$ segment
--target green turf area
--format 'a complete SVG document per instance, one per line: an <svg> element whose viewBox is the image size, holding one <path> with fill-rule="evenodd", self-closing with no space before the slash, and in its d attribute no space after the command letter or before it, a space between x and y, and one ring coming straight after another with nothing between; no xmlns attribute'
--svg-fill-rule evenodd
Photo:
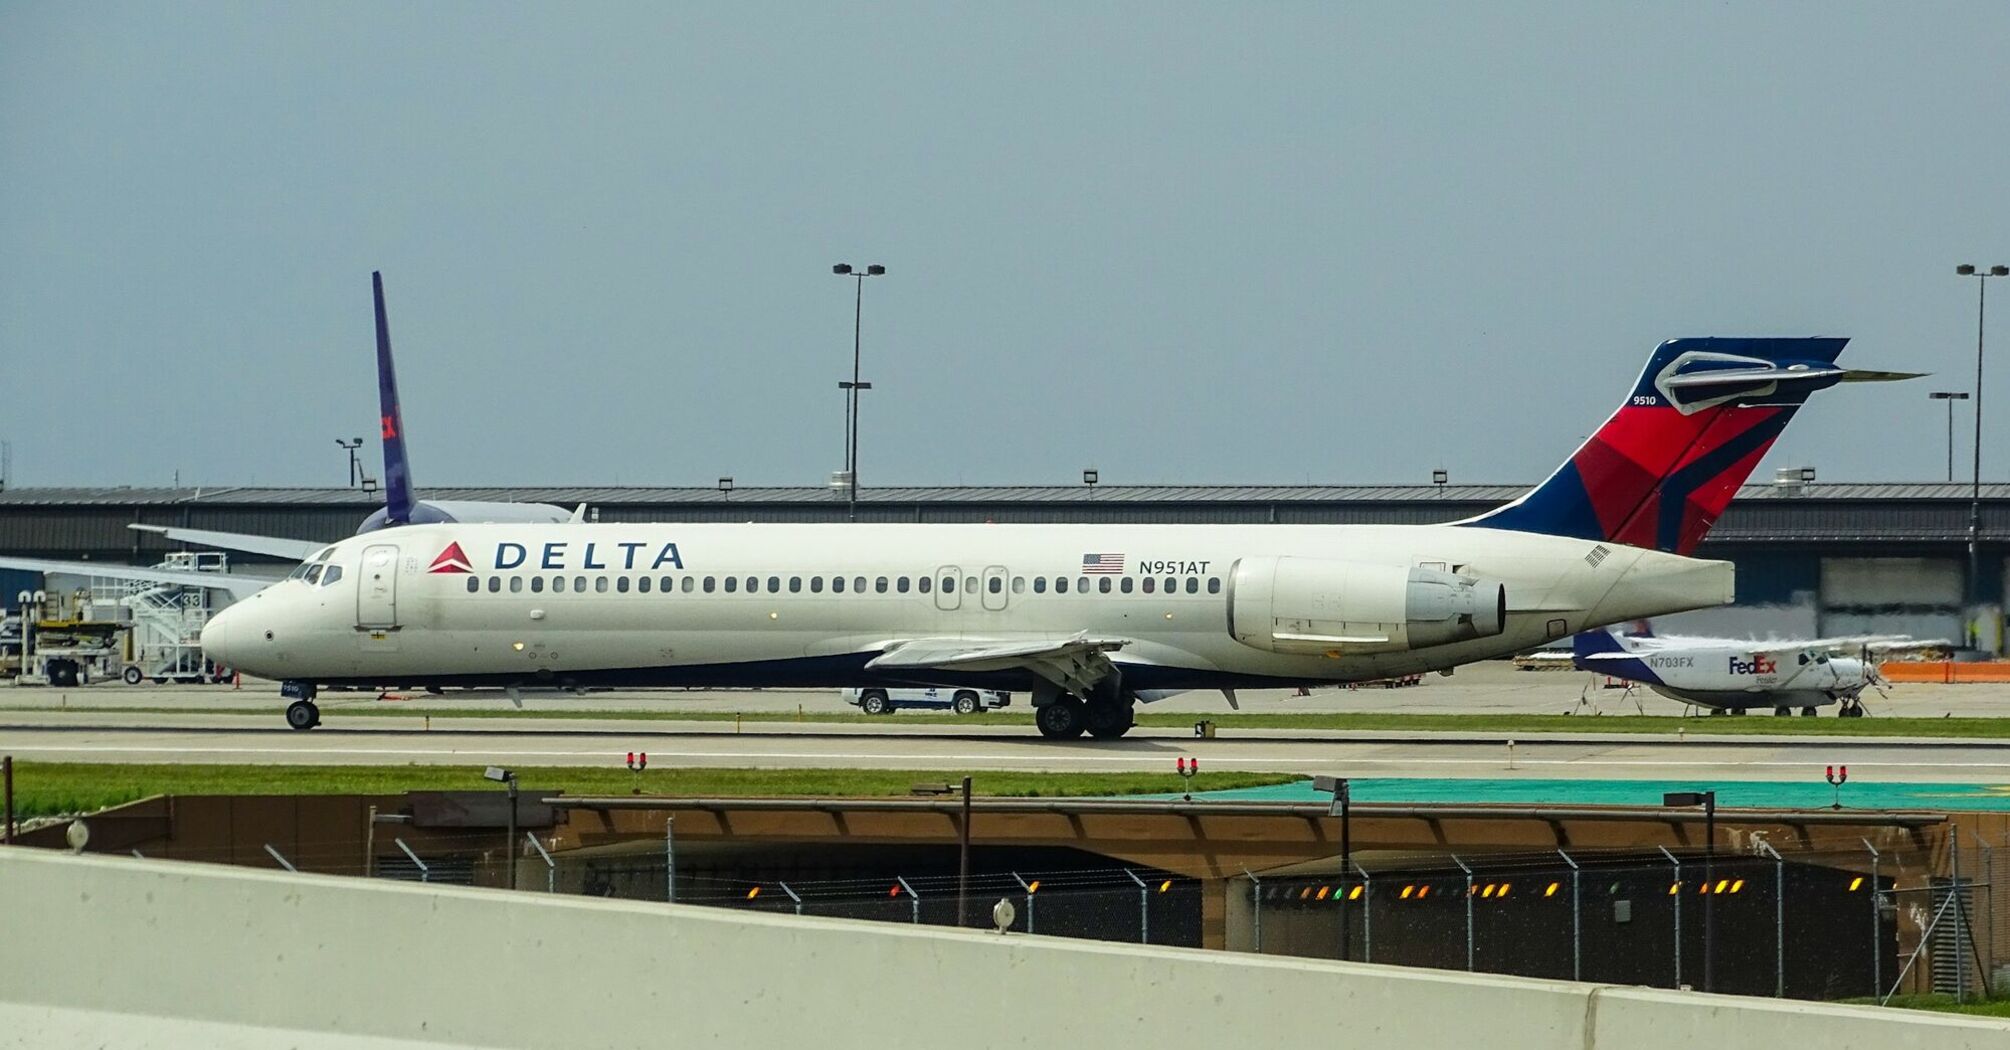
<svg viewBox="0 0 2010 1050"><path fill-rule="evenodd" d="M410 766L186 765L123 765L22 761L15 764L16 808L21 817L85 813L152 795L217 795L393 794L416 790L495 790L479 768ZM525 790L579 795L644 793L689 796L908 796L915 784L957 783L961 776L938 771L860 770L654 769L637 776L623 768L525 767L514 767ZM1167 774L982 772L974 774L973 789L978 795L1004 797L1064 797L1154 794L1182 789L1179 777ZM1297 779L1284 774L1204 773L1195 780L1195 790L1225 790L1277 784Z"/></svg>
<svg viewBox="0 0 2010 1050"><path fill-rule="evenodd" d="M1155 728L1188 728L1205 719L1222 731L1245 729L1541 734L1546 733L1708 734L1721 735L1906 737L1952 739L2010 739L2010 718L1932 718L1876 717L1858 719L1781 717L1758 715L1714 717L1360 713L1173 713L1140 711L1136 724ZM674 699L648 710L562 709L519 710L472 701L394 703L326 701L322 713L331 722L345 716L404 718L545 719L715 722L976 725L1032 725L1027 709L962 716L921 712L881 716L836 712L799 712L770 708L741 711L682 711ZM0 708L0 719L13 712L119 714L248 715L246 709L193 706L38 706Z"/></svg>
<svg viewBox="0 0 2010 1050"><path fill-rule="evenodd" d="M1951 995L1943 994L1893 996L1885 1005L1896 1008L1925 1010L1983 1016L2010 1018L2010 999L2003 999L1957 1003ZM1875 999L1852 999L1845 1002L1857 1005L1879 1005Z"/></svg>

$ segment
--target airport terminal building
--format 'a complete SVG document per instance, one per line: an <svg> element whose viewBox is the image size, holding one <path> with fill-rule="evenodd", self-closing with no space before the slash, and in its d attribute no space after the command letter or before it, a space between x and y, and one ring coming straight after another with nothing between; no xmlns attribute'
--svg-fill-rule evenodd
<svg viewBox="0 0 2010 1050"><path fill-rule="evenodd" d="M1746 484L1698 553L1737 564L1737 605L1670 618L1664 629L1738 636L1828 636L1875 632L1960 640L1976 627L1982 647L2001 650L2003 597L2010 591L2010 483L1981 487L1978 565L1969 599L1970 487L1967 483L1818 483L1803 481L1798 470L1783 470L1771 484ZM937 523L1438 523L1472 516L1526 492L1521 485L1079 486L903 487L859 490L856 516L859 521ZM193 488L20 488L0 492L0 554L149 565L183 546L129 526L138 523L330 541L352 534L361 520L381 505L378 495L357 488ZM717 488L475 488L430 490L437 499L585 504L592 521L844 522L852 511L844 490L821 487L735 488L728 482ZM37 584L17 572L0 580L8 596Z"/></svg>

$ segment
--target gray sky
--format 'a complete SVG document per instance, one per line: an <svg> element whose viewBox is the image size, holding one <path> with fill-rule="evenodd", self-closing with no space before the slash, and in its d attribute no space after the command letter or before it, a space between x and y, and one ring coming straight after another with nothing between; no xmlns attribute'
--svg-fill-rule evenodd
<svg viewBox="0 0 2010 1050"><path fill-rule="evenodd" d="M43 4L0 6L0 381L19 484L341 484L347 467L332 438L375 432L368 272L384 270L418 484L814 484L841 465L839 377L849 371L853 287L828 273L837 260L891 268L866 286L862 483L1061 483L1093 462L1106 482L1421 482L1440 464L1458 481L1531 481L1547 473L1614 406L1655 342L1678 335L1853 335L1846 363L1940 373L1909 385L1832 390L1799 418L1762 468L1811 462L1832 480L1938 479L1944 472L1944 417L1926 391L1972 386L1975 290L1953 264L2010 262L2009 5L1541 4L874 5ZM1997 322L1984 473L2010 476L2010 324Z"/></svg>

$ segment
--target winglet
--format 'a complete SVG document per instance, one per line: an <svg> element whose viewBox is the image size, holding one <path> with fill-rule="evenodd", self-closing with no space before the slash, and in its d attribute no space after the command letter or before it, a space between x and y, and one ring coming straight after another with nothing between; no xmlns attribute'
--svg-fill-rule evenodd
<svg viewBox="0 0 2010 1050"><path fill-rule="evenodd" d="M569 523L576 524L583 523L586 519L588 507L586 503L582 502L575 509L569 519Z"/></svg>
<svg viewBox="0 0 2010 1050"><path fill-rule="evenodd" d="M390 524L410 523L414 506L410 472L395 376L381 273L373 272L378 381L380 398L380 424L384 463L386 510L385 521Z"/></svg>

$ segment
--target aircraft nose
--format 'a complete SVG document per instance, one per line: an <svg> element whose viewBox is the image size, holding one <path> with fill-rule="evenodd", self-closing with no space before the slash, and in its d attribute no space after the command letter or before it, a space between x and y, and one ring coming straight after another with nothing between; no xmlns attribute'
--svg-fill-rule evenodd
<svg viewBox="0 0 2010 1050"><path fill-rule="evenodd" d="M227 608L213 616L203 627L200 637L200 644L205 656L215 664L234 667L238 665L238 657L242 655L242 647L236 641L236 636L242 628L242 611L232 608Z"/></svg>

